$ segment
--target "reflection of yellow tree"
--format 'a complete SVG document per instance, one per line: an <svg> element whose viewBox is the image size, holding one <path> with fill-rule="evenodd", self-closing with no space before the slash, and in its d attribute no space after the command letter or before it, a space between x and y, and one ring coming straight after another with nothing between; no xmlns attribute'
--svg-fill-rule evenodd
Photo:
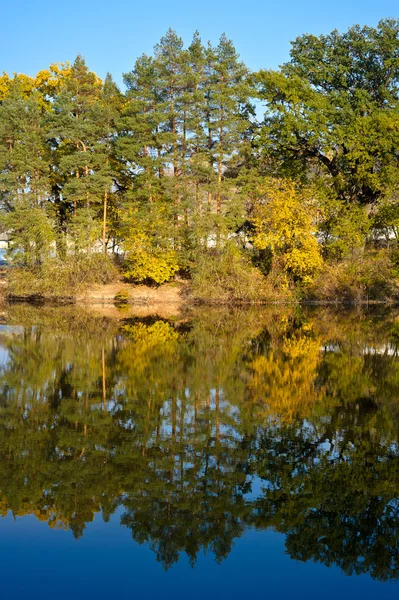
<svg viewBox="0 0 399 600"><path fill-rule="evenodd" d="M316 385L317 370L321 357L320 349L321 343L319 338L310 337L303 332L290 337L285 336L280 347L269 351L266 355L257 355L249 365L252 375L248 387L249 395L252 401L256 405L258 414L264 416L274 416L282 422L291 422L297 416L305 417L310 413L315 403L320 397L320 391Z"/></svg>
<svg viewBox="0 0 399 600"><path fill-rule="evenodd" d="M129 335L136 343L141 343L141 351L149 351L159 345L178 340L179 335L173 328L170 323L161 320L157 320L151 325L147 325L141 322L138 322L134 324L126 324L122 327L123 331Z"/></svg>
<svg viewBox="0 0 399 600"><path fill-rule="evenodd" d="M123 330L126 337L118 355L118 360L121 370L123 385L128 389L148 388L151 382L154 390L160 387L159 384L170 380L170 376L173 369L174 362L173 357L178 348L179 334L171 323L160 320L150 323L141 322L125 323Z"/></svg>

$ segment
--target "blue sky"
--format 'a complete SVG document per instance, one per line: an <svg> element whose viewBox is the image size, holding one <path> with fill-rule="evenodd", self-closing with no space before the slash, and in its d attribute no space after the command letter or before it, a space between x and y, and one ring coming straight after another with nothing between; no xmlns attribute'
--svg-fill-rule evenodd
<svg viewBox="0 0 399 600"><path fill-rule="evenodd" d="M374 25L383 17L399 17L399 0L336 0L330 3L319 0L201 0L197 2L177 0L57 0L3 0L1 9L0 70L22 72L32 75L52 62L72 61L79 52L84 56L90 68L102 77L109 71L120 85L123 73L130 70L136 58L144 52L151 53L153 47L170 26L188 43L197 28L204 41L210 40L215 44L223 31L233 40L242 58L251 69L274 68L287 59L291 40L303 33L325 34L336 28L342 31L355 23Z"/></svg>

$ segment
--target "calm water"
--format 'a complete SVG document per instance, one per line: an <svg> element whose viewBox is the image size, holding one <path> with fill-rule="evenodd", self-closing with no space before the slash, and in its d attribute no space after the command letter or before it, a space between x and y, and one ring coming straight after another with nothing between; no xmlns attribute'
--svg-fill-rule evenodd
<svg viewBox="0 0 399 600"><path fill-rule="evenodd" d="M3 598L110 598L119 594L125 598L324 598L397 599L399 592L399 311L385 309L338 311L328 308L312 310L274 308L263 311L198 310L180 318L135 318L122 312L116 317L94 316L82 310L15 306L6 311L0 330L0 515L0 591Z"/></svg>

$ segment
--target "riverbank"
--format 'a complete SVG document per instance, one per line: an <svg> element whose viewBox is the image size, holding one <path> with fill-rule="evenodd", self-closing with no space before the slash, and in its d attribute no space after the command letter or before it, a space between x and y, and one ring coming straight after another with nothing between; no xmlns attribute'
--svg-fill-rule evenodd
<svg viewBox="0 0 399 600"><path fill-rule="evenodd" d="M270 295L265 288L256 298L245 297L245 291L242 295L232 293L230 287L226 288L225 294L217 293L208 285L206 292L199 295L193 283L188 280L177 280L156 286L128 283L121 278L109 283L86 285L72 295L40 293L28 291L27 287L16 294L8 281L9 268L3 266L0 270L0 303L11 302L35 303L61 305L69 304L96 307L108 307L109 311L114 312L112 308L135 307L144 315L154 313L167 315L174 314L198 305L211 306L259 306L289 304L328 305L363 305L382 304L391 305L399 303L399 287L394 295L378 298L363 294L352 295L343 290L335 289L336 294L316 296L312 294L307 295L298 291L269 289ZM214 287L219 288L216 281Z"/></svg>
<svg viewBox="0 0 399 600"><path fill-rule="evenodd" d="M185 281L172 282L157 286L139 285L125 282L121 277L109 283L83 285L79 291L75 291L70 294L60 293L39 293L27 284L16 293L9 282L10 268L3 266L0 270L0 302L25 302L55 304L102 305L123 305L148 306L161 304L176 307L182 307L188 294L189 283Z"/></svg>
<svg viewBox="0 0 399 600"><path fill-rule="evenodd" d="M177 282L169 283L156 287L131 284L121 281L113 283L93 286L86 290L81 294L77 295L75 300L77 304L130 304L138 306L146 306L156 304L163 304L177 306L182 306L185 302L188 291L188 284L185 282Z"/></svg>
<svg viewBox="0 0 399 600"><path fill-rule="evenodd" d="M119 307L131 305L137 307L151 307L162 306L163 310L173 309L173 311L180 310L187 304L187 297L189 293L189 286L187 282L174 282L155 287L131 284L121 281L105 284L91 286L76 295L66 296L49 296L25 293L16 295L9 292L6 274L0 273L0 300L12 302L37 302L49 304L68 304L102 306L106 305L111 306L118 305Z"/></svg>

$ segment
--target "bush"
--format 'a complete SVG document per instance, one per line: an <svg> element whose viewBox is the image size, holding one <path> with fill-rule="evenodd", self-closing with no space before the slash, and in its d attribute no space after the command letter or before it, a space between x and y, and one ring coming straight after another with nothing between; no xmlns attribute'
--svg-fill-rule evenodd
<svg viewBox="0 0 399 600"><path fill-rule="evenodd" d="M198 302L221 303L246 303L280 299L280 292L271 286L259 270L252 265L250 261L231 243L219 251L215 250L206 252L199 256L197 263L192 272L192 298Z"/></svg>
<svg viewBox="0 0 399 600"><path fill-rule="evenodd" d="M398 284L393 264L386 250L380 250L349 261L326 266L311 286L308 287L305 295L308 299L354 303L364 301L391 300L398 296Z"/></svg>
<svg viewBox="0 0 399 600"><path fill-rule="evenodd" d="M138 283L149 283L162 284L169 280L175 275L179 268L174 250L151 249L149 250L137 247L136 251L130 253L126 256L125 263L125 279Z"/></svg>
<svg viewBox="0 0 399 600"><path fill-rule="evenodd" d="M118 272L112 260L100 254L92 254L90 255L74 257L64 262L57 258L47 260L44 264L33 268L16 268L10 270L8 289L9 296L14 297L45 298L71 298L82 292L91 285L108 283L117 278Z"/></svg>
<svg viewBox="0 0 399 600"><path fill-rule="evenodd" d="M318 242L314 234L318 215L317 207L311 190L300 190L293 181L280 179L266 178L262 186L263 198L254 206L253 219L254 232L253 243L256 251L270 250L274 258L280 262L288 277L296 282L310 283L322 268L323 262ZM274 267L269 261L269 268Z"/></svg>

